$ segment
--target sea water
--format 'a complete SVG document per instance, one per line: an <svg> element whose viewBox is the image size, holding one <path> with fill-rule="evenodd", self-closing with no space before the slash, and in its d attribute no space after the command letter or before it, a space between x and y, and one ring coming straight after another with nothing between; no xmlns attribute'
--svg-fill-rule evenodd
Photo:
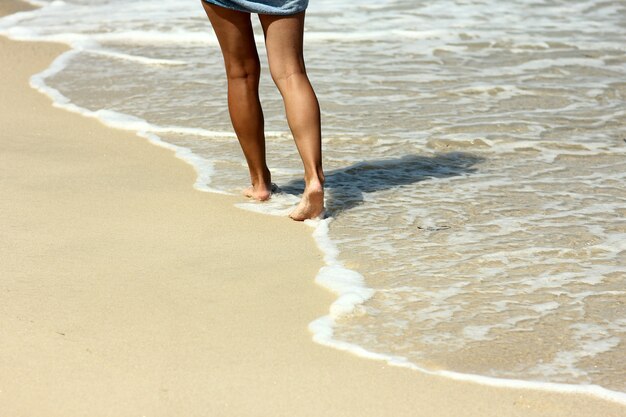
<svg viewBox="0 0 626 417"><path fill-rule="evenodd" d="M308 71L321 103L327 180L326 219L310 223L327 262L316 280L339 294L328 315L310 324L316 341L417 369L494 383L525 385L592 392L626 402L626 5L623 1L498 0L358 0L311 0L306 19L305 48ZM100 118L111 125L137 130L158 144L171 147L198 169L198 189L237 194L249 181L245 163L231 127L225 101L225 81L221 52L199 1L57 0L35 2L42 8L0 20L0 31L12 38L61 41L73 47L47 71L33 78L33 85L52 95L58 105ZM280 191L269 204L241 203L242 208L283 215L296 204L303 187L301 164L286 123L281 98L269 79L260 25L253 17L263 67L261 98L265 113L269 164Z"/></svg>

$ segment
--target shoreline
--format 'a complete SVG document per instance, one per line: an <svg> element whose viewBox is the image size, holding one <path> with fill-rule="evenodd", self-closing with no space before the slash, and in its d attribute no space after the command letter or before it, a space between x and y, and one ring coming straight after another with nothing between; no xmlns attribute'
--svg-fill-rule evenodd
<svg viewBox="0 0 626 417"><path fill-rule="evenodd" d="M302 226L282 219L234 210L233 203L239 199L197 192L190 187L196 179L192 168L128 131L118 131L91 120L52 107L49 100L28 87L28 76L44 69L65 47L56 44L7 41L2 38L5 63L12 58L19 63L4 74L12 106L3 105L2 124L8 127L1 139L6 152L3 194L9 196L3 228L13 233L4 250L12 254L5 276L21 278L6 284L4 312L14 322L3 322L3 334L20 334L0 357L1 368L12 370L0 378L0 412L12 393L19 400L8 404L14 415L49 415L50 408L33 410L28 388L34 384L48 401L35 405L74 412L127 413L131 409L153 410L154 415L168 415L155 405L170 407L171 412L199 415L209 407L226 415L319 415L332 409L343 415L413 415L420 407L426 415L547 415L619 415L624 408L590 396L494 388L431 376L368 361L311 343L305 324L325 314L333 296L312 284L322 258ZM197 385L211 391L210 397L184 403L176 402L172 393L198 392ZM223 345L207 334L205 319L223 317L235 320L227 324L211 322L210 329L222 335ZM242 266L235 250L256 252L260 246L266 248ZM157 380L178 382L175 388L165 389L146 380L151 371ZM124 326L127 310L153 313ZM119 291L135 273L141 277L128 295ZM189 316L193 312L188 331L181 334L178 319ZM41 381L32 381L23 370L28 364ZM200 346L221 352L207 360ZM166 365L174 358L174 363L188 365L177 372ZM57 258L69 253L75 256L67 266ZM47 394L42 381L60 384ZM93 401L70 398L77 390ZM202 364L206 373L199 374L189 362ZM245 291L244 305L231 305ZM157 308L164 299L171 315ZM220 272L207 281L207 272L214 268ZM121 311L112 310L106 302L114 300ZM63 315L69 304L77 317ZM222 233L208 235L207 224ZM159 325L164 321L171 326L167 333ZM98 400L100 390L113 395ZM265 374L260 386L254 373ZM61 365L45 362L46 358L62 361ZM111 282L100 282L101 277L115 277ZM93 208L105 210L91 218ZM263 403L269 397L280 405ZM229 334L239 332L238 337L229 341ZM204 259L203 253L213 254L214 259ZM124 261L113 266L110 259ZM265 324L258 317L271 317ZM145 349L159 346L147 355ZM190 262L182 262L169 251ZM221 363L225 356L230 367ZM88 380L90 374L101 380ZM304 295L295 301L293 294ZM166 245L154 245L169 239ZM239 394L233 388L246 389Z"/></svg>

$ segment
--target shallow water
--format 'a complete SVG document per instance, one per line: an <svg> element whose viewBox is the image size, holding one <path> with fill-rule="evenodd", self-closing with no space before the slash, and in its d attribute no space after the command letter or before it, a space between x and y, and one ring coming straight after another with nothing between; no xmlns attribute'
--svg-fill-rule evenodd
<svg viewBox="0 0 626 417"><path fill-rule="evenodd" d="M308 69L322 105L331 239L344 266L359 272L372 292L371 299L335 319L334 338L379 353L403 358L422 367L515 379L597 385L626 393L626 189L626 4L619 1L437 1L359 1L357 6L347 2L312 0L307 16L306 49ZM105 109L146 120L163 141L187 148L206 160L204 180L214 189L236 193L248 182L244 160L232 132L224 100L225 84L220 52L199 2L90 1L68 0L0 22L0 29L12 36L70 42L79 52L45 82L80 107L94 111ZM281 213L293 206L302 187L300 163L284 118L281 100L265 71L261 90L268 133L268 156L274 179L284 191L270 204L251 208ZM259 27L255 22L263 64L267 68Z"/></svg>

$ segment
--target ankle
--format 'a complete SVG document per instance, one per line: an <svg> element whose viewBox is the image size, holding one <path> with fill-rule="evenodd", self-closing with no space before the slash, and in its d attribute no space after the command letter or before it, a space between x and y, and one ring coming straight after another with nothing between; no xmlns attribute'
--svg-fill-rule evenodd
<svg viewBox="0 0 626 417"><path fill-rule="evenodd" d="M325 181L325 177L321 169L319 171L312 174L309 174L305 173L305 179L304 177L306 189L307 188L312 187L318 188L317 187L323 188Z"/></svg>
<svg viewBox="0 0 626 417"><path fill-rule="evenodd" d="M266 167L266 169L257 173L250 173L251 183L254 188L262 187L267 188L271 187L271 175L270 171Z"/></svg>

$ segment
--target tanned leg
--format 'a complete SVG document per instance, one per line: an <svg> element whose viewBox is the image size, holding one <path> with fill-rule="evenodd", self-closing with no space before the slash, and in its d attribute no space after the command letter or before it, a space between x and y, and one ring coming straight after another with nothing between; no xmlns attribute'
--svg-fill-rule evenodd
<svg viewBox="0 0 626 417"><path fill-rule="evenodd" d="M306 72L303 54L303 40L304 12L293 15L285 16L259 15L264 32L271 75L283 98L288 122L304 167L305 190L299 205L289 216L295 220L304 220L319 216L324 210L324 177L322 165L321 129L319 104Z"/></svg>
<svg viewBox="0 0 626 417"><path fill-rule="evenodd" d="M258 90L260 74L260 65L250 18L250 14L208 4L203 2L204 8L216 34L223 54L228 83L228 107L232 123L248 165L252 185L243 192L247 196L261 201L269 199L271 194L271 175L266 163L266 158L263 114L259 99Z"/></svg>

